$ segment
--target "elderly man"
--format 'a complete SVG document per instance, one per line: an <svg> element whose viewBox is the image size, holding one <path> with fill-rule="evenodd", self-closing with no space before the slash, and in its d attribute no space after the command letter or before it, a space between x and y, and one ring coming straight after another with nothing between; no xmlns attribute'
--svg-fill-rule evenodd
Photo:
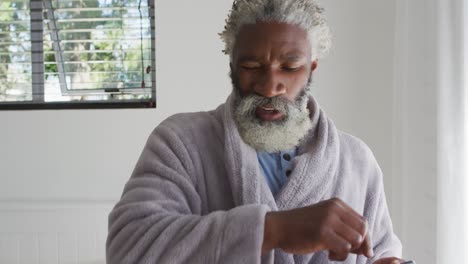
<svg viewBox="0 0 468 264"><path fill-rule="evenodd" d="M108 263L327 263L334 260L350 263L375 263L381 264L400 263L401 245L393 230L386 203L381 171L371 151L361 140L338 130L310 94L312 76L318 65L318 59L326 54L330 46L331 37L321 9L314 0L239 0L234 3L224 31L220 34L226 45L225 52L229 55L233 90L226 102L214 110L207 112L176 114L163 121L151 134L120 200L109 215L109 231L106 246Z"/></svg>

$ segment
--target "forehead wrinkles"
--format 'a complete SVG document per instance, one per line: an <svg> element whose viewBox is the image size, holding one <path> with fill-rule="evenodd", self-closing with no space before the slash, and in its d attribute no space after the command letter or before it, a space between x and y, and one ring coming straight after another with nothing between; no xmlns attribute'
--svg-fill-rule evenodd
<svg viewBox="0 0 468 264"><path fill-rule="evenodd" d="M288 63L307 62L308 57L306 53L292 44L293 45L284 45L280 47L262 48L246 50L244 51L240 50L239 53L238 60L237 58L238 63L254 62L263 63L269 63L273 62Z"/></svg>
<svg viewBox="0 0 468 264"><path fill-rule="evenodd" d="M233 55L239 59L239 57L256 56L268 57L271 55L279 56L294 53L304 56L310 56L311 49L311 45L306 31L295 25L281 23L265 22L261 22L254 24L244 25L239 32L234 48Z"/></svg>

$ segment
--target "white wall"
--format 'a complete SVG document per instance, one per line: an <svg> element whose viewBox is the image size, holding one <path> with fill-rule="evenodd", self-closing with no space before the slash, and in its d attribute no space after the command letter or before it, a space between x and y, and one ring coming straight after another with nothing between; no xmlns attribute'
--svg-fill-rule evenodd
<svg viewBox="0 0 468 264"><path fill-rule="evenodd" d="M4 125L0 132L0 262L16 263L17 256L22 256L20 263L58 263L64 262L95 263L104 260L104 242L107 225L107 215L114 202L118 199L151 130L166 117L177 112L207 110L212 109L224 101L230 90L227 58L221 52L223 46L217 35L222 29L225 16L231 4L230 0L193 1L181 0L177 1L156 1L157 51L157 109L119 110L0 111L0 123ZM330 1L323 1L336 39L335 49L328 58L321 61L315 77L316 85L315 94L319 102L341 129L362 138L373 150L383 170L389 204L393 208L392 190L393 64L395 2L386 0Z"/></svg>
<svg viewBox="0 0 468 264"><path fill-rule="evenodd" d="M392 195L391 188L392 180L392 131L393 99L394 27L395 1L375 0L345 1L323 1L328 14L329 23L335 36L334 48L329 57L320 62L316 77L316 97L321 105L335 122L338 128L361 138L371 147L383 171L387 197L391 207Z"/></svg>

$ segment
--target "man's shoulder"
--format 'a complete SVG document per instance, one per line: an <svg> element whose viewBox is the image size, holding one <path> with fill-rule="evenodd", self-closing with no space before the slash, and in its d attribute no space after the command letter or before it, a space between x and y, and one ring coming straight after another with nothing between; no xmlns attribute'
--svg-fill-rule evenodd
<svg viewBox="0 0 468 264"><path fill-rule="evenodd" d="M354 174L360 176L366 182L369 187L374 188L382 181L382 172L373 152L369 146L361 139L355 136L345 132L339 130L340 146L340 156L341 162L345 163L347 168L351 168L355 172L359 172Z"/></svg>
<svg viewBox="0 0 468 264"><path fill-rule="evenodd" d="M349 145L350 147L357 148L363 148L367 149L369 148L367 144L360 138L347 132L341 131L343 130L338 130L338 133L341 145L342 144Z"/></svg>
<svg viewBox="0 0 468 264"><path fill-rule="evenodd" d="M360 138L343 131L339 130L338 129L338 133L340 142L340 149L341 155L365 162L376 162L374 155L372 151L368 145Z"/></svg>
<svg viewBox="0 0 468 264"><path fill-rule="evenodd" d="M170 125L178 127L191 126L202 124L208 122L213 122L217 119L216 118L214 111L216 110L211 110L211 111L189 112L176 113L166 118L160 125Z"/></svg>

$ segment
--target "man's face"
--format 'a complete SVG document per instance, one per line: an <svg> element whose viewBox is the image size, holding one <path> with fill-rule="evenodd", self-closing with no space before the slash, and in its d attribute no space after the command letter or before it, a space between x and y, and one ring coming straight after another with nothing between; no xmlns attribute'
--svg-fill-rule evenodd
<svg viewBox="0 0 468 264"><path fill-rule="evenodd" d="M244 141L256 149L262 151L273 152L292 149L305 136L312 126L307 107L308 95L305 89L310 89L312 72L318 63L310 61L311 53L311 48L305 31L296 26L278 23L259 23L254 25L246 25L240 30L234 50L231 68L231 76L235 92L235 109L234 116L238 126L240 134Z"/></svg>
<svg viewBox="0 0 468 264"><path fill-rule="evenodd" d="M281 99L293 102L303 93L313 70L317 67L317 61L311 61L311 46L306 31L297 26L283 23L273 22L258 22L260 23L246 25L242 27L238 34L235 46L233 52L233 60L231 65L231 69L234 81L242 97L254 94L262 96L266 98L281 97ZM275 110L271 106L267 105L265 106L258 106L255 113L258 118L264 121L276 121L285 118L285 113Z"/></svg>

